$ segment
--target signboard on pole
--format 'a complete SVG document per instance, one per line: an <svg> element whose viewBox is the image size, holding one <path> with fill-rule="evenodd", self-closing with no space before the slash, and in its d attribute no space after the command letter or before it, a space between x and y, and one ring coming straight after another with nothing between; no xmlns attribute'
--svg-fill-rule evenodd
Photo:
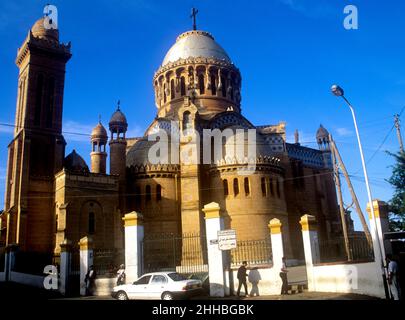
<svg viewBox="0 0 405 320"><path fill-rule="evenodd" d="M236 248L237 246L236 230L228 229L230 230L224 230L218 231L218 246L220 250L230 250Z"/></svg>

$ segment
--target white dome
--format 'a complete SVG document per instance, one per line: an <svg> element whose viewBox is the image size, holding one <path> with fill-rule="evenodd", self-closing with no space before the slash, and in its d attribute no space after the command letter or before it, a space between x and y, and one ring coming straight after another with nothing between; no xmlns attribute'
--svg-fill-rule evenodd
<svg viewBox="0 0 405 320"><path fill-rule="evenodd" d="M178 37L175 44L171 48L166 55L163 61L162 66L163 66L171 62L174 62L180 59L186 59L191 57L195 58L199 57L208 58L213 58L225 61L229 63L232 63L230 58L224 50L214 39L211 34L207 32L196 30L192 31L189 31L182 34Z"/></svg>

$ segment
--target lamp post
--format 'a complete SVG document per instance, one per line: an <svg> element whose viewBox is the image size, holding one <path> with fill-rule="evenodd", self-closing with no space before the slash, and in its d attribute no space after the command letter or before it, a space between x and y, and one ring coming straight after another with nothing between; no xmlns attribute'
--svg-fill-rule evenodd
<svg viewBox="0 0 405 320"><path fill-rule="evenodd" d="M356 118L354 109L348 100L344 95L344 90L337 85L334 85L330 88L333 94L338 97L342 97L349 107L351 111L353 118L355 128L358 142L359 148L362 164L365 180L368 198L370 205L370 209L374 222L374 230L376 241L378 245L378 251L380 256L381 268L384 282L384 286L386 286L386 280L384 265L384 259L381 246L374 209L372 198L367 171L366 165L364 157L363 150L359 133Z"/></svg>

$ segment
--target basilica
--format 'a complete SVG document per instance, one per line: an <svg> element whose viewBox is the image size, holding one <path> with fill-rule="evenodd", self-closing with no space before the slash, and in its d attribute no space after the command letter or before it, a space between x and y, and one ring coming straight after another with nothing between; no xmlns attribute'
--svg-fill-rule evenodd
<svg viewBox="0 0 405 320"><path fill-rule="evenodd" d="M146 235L173 234L205 234L203 206L214 201L219 204L226 228L236 230L238 240L259 240L269 237L268 222L275 217L282 221L286 256L291 259L303 259L302 239L299 220L304 213L314 215L318 222L321 241L339 236L341 231L329 144L329 133L322 125L315 134L319 148L315 149L301 146L296 132L295 143L286 142L286 123L270 124L253 124L242 115L242 74L235 62L217 42L211 33L194 28L179 35L153 76L156 115L142 137L129 137L125 134L130 126L124 113L129 106L112 106L112 115L107 126L99 122L89 134L89 151L91 158L90 165L75 151L65 155L66 142L62 130L62 115L66 65L71 57L71 46L60 41L58 29L45 29L43 17L34 24L18 51L16 61L19 72L14 136L9 145L4 212L1 216L1 243L5 245L17 244L20 251L56 254L60 253L60 244L68 240L75 246L83 236L91 236L96 249L121 249L125 246L122 217L133 210L142 214ZM205 129L256 130L255 171L248 175L241 175L239 169L247 165L244 161L228 154L229 146L225 138L222 157L211 163L185 163L181 157L182 149L188 147L191 140L183 131L188 127L200 132ZM148 138L160 130L166 130L170 140L174 123L180 130L179 159L177 163L152 163L147 155L155 142Z"/></svg>

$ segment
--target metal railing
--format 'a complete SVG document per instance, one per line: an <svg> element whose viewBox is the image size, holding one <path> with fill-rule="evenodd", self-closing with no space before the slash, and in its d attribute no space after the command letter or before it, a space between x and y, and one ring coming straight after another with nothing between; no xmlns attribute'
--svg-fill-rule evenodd
<svg viewBox="0 0 405 320"><path fill-rule="evenodd" d="M119 268L120 264L124 264L125 259L123 250L111 249L93 249L93 265L97 275L97 277L115 277L116 273Z"/></svg>
<svg viewBox="0 0 405 320"><path fill-rule="evenodd" d="M271 239L269 238L259 240L251 240L237 241L237 248L231 250L231 266L236 266L242 264L243 261L245 261L250 265L255 265L272 264L272 256Z"/></svg>
<svg viewBox="0 0 405 320"><path fill-rule="evenodd" d="M183 274L190 274L200 272L204 272L208 270L207 265L207 252L206 237L197 233L185 233L181 235L169 234L152 234L145 237L142 243L143 273L162 271L176 271Z"/></svg>
<svg viewBox="0 0 405 320"><path fill-rule="evenodd" d="M337 238L320 242L319 246L320 252L320 263L335 262L348 261L347 254L345 248L345 243L343 238ZM366 238L362 236L349 236L349 247L352 257L352 261L374 261L374 255L373 248L369 246Z"/></svg>

